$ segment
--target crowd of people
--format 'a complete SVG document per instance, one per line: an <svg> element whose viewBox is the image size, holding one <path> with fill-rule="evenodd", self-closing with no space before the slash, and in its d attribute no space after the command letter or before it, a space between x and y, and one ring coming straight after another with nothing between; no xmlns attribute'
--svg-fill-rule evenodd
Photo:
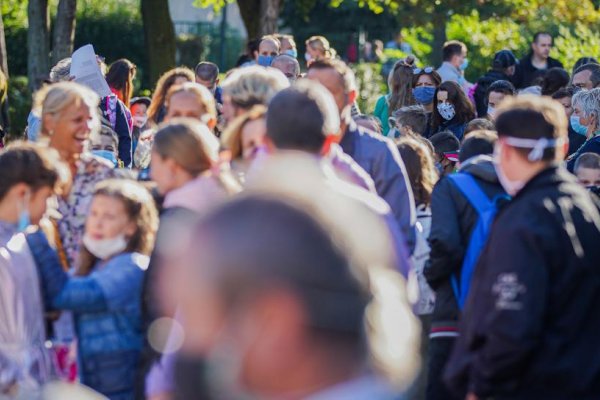
<svg viewBox="0 0 600 400"><path fill-rule="evenodd" d="M321 35L307 39L304 73L293 36L273 34L251 42L238 67L224 73L209 61L168 71L158 81L151 97L134 97L135 65L124 58L107 66L96 57L112 93L103 97L72 79L70 58L59 61L49 72L48 83L36 93L24 139L7 144L0 157L0 398L29 399L87 398L132 399L428 399L600 399L600 315L600 138L600 66L594 57L581 58L570 73L549 56L553 37L543 32L534 36L530 53L519 60L508 48L495 53L488 72L473 84L466 80L467 46L449 40L441 50L444 63L437 68L420 65L412 55L396 62L388 76L389 93L382 95L374 110L359 110L354 72Z"/></svg>

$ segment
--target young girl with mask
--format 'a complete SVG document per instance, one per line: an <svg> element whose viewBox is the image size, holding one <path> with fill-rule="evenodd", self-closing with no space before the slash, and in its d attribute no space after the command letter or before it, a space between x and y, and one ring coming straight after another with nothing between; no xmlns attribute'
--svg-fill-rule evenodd
<svg viewBox="0 0 600 400"><path fill-rule="evenodd" d="M74 276L65 272L55 254L38 263L38 267L44 290L53 308L73 311L78 339L79 367L81 382L113 400L133 398L133 388L136 368L143 341L140 304L142 282L154 241L158 223L157 213L150 193L142 186L134 182L125 180L109 180L97 185L87 219L78 268ZM42 245L46 237L40 235L30 238L34 242Z"/></svg>
<svg viewBox="0 0 600 400"><path fill-rule="evenodd" d="M434 98L436 90L441 84L442 80L438 73L434 69L433 67L426 67L422 69L418 68L413 71L413 87L412 91L415 101L419 104L423 105L427 113L427 126L423 134L423 136L427 138L432 135L431 128L432 118L434 106Z"/></svg>
<svg viewBox="0 0 600 400"><path fill-rule="evenodd" d="M441 84L436 91L434 98L436 102L436 106L433 111L432 126L432 134L446 130L450 131L460 140L462 140L465 128L468 122L475 118L475 114L474 107L457 83L448 81Z"/></svg>
<svg viewBox="0 0 600 400"><path fill-rule="evenodd" d="M59 179L69 175L56 152L52 150L39 148L30 144L19 143L9 146L0 156L0 339L0 399L5 396L26 399L39 398L39 387L50 378L51 364L45 345L46 338L43 314L44 310L37 271L31 250L22 232L31 225L37 225L46 211L47 199L54 194Z"/></svg>

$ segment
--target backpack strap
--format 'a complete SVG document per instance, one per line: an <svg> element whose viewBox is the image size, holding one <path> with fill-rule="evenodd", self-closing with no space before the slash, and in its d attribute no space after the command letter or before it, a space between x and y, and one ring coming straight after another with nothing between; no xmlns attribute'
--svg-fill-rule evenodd
<svg viewBox="0 0 600 400"><path fill-rule="evenodd" d="M460 283L455 273L451 276L451 281L453 289L459 308L462 310L465 305L470 286L471 280L473 274L480 254L491 228L491 225L497 210L495 199L490 199L482 190L473 176L467 173L456 173L448 176L451 182L458 188L478 214L478 220L473 228L462 266Z"/></svg>

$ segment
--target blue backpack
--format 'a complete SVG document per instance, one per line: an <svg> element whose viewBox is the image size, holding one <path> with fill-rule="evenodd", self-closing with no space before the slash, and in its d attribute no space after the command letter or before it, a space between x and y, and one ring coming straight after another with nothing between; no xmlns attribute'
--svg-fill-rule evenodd
<svg viewBox="0 0 600 400"><path fill-rule="evenodd" d="M454 273L451 280L454 293L458 303L459 309L463 309L468 295L473 274L480 255L487 241L493 222L498 210L497 203L498 198L490 199L482 190L473 176L467 173L456 173L448 176L451 182L458 188L478 214L478 220L473 229L469 242L462 266L460 282Z"/></svg>

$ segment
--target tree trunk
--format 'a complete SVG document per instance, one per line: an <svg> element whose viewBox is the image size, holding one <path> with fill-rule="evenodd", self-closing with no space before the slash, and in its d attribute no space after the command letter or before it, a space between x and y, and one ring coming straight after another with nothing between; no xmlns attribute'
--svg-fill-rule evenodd
<svg viewBox="0 0 600 400"><path fill-rule="evenodd" d="M261 9L261 0L239 0L237 1L241 16L247 31L249 40L260 38L261 34L261 28L260 30L261 21L260 14L256 11Z"/></svg>
<svg viewBox="0 0 600 400"><path fill-rule="evenodd" d="M278 23L280 8L280 0L261 0L260 9L260 32L261 36L276 33L278 30Z"/></svg>
<svg viewBox="0 0 600 400"><path fill-rule="evenodd" d="M9 73L8 70L7 57L7 53L4 28L2 12L0 8L0 68L8 80Z"/></svg>
<svg viewBox="0 0 600 400"><path fill-rule="evenodd" d="M144 28L145 38L145 44L148 56L151 82L156 82L162 74L175 66L176 48L176 44L174 28L171 18L168 4L168 0L141 0L141 10Z"/></svg>
<svg viewBox="0 0 600 400"><path fill-rule="evenodd" d="M442 48L444 44L447 40L446 32L447 14L445 10L435 7L433 18L433 34L432 53L431 60L434 66L439 66L442 62Z"/></svg>
<svg viewBox="0 0 600 400"><path fill-rule="evenodd" d="M49 74L49 38L48 15L48 0L29 0L28 5L28 17L29 25L27 34L28 40L28 68L29 88L33 91L37 90L41 85L42 80Z"/></svg>
<svg viewBox="0 0 600 400"><path fill-rule="evenodd" d="M60 0L58 6L53 35L52 61L54 65L59 61L67 57L70 57L73 51L74 33L75 35L76 8L77 0Z"/></svg>

